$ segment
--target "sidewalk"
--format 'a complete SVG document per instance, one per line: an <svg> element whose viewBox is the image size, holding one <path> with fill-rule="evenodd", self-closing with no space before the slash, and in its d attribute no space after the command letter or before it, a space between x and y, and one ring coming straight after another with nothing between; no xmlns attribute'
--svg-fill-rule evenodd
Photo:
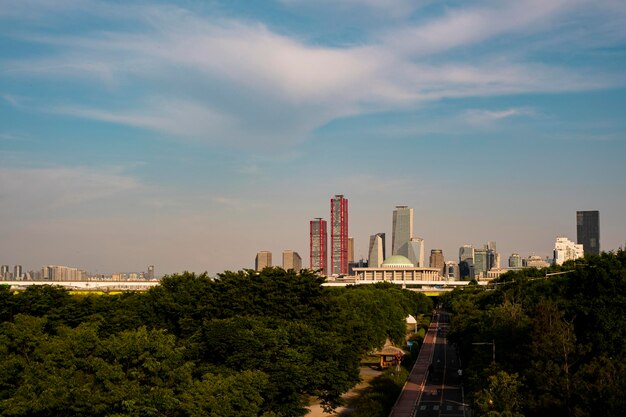
<svg viewBox="0 0 626 417"><path fill-rule="evenodd" d="M425 386L428 374L428 368L432 361L436 342L438 325L438 314L430 325L415 363L399 397L390 414L389 417L412 417L414 413Z"/></svg>

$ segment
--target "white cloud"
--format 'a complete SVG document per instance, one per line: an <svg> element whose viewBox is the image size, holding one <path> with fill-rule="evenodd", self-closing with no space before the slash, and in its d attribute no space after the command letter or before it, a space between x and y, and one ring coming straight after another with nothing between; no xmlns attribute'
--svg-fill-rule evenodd
<svg viewBox="0 0 626 417"><path fill-rule="evenodd" d="M107 93L123 97L127 105L124 110L108 108L93 101L88 105L61 100L51 106L58 113L144 128L174 136L191 137L211 143L233 143L236 147L278 145L301 142L316 128L337 118L373 111L385 111L412 106L420 102L451 98L537 92L578 91L625 84L624 76L618 73L603 73L594 69L568 68L532 62L519 55L513 60L486 53L454 59L442 54L452 48L469 46L507 34L533 33L544 30L564 15L586 3L582 0L482 2L480 6L450 7L443 16L387 32L380 41L342 48L307 43L295 37L274 32L261 23L215 17L204 17L183 9L159 5L135 6L137 30L82 34L78 36L32 35L25 40L49 44L54 52L43 58L0 61L6 77L61 77L69 82L86 81ZM117 16L125 6L101 5L104 16ZM383 3L377 0L353 1L375 9Z"/></svg>
<svg viewBox="0 0 626 417"><path fill-rule="evenodd" d="M533 109L525 108L509 108L511 109L497 110L473 109L467 110L464 114L464 118L469 124L476 125L486 125L500 121L508 118L520 116L533 116L535 113Z"/></svg>

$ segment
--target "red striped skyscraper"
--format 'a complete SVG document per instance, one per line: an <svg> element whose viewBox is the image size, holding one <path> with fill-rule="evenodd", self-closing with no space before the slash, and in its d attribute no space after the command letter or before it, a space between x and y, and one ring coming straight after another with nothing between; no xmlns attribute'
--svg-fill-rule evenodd
<svg viewBox="0 0 626 417"><path fill-rule="evenodd" d="M348 200L342 195L336 195L330 200L331 210L331 275L344 275L348 273Z"/></svg>
<svg viewBox="0 0 626 417"><path fill-rule="evenodd" d="M323 275L327 275L327 222L321 218L317 218L310 221L310 269L314 271L319 271Z"/></svg>

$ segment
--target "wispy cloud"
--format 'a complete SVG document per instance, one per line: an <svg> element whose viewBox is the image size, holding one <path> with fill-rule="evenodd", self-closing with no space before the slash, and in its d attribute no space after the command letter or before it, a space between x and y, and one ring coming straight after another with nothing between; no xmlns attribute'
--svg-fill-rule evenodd
<svg viewBox="0 0 626 417"><path fill-rule="evenodd" d="M533 116L537 113L533 109L527 108L508 108L510 109L498 110L472 109L465 111L463 117L469 124L476 125L488 125L509 118L523 116Z"/></svg>
<svg viewBox="0 0 626 417"><path fill-rule="evenodd" d="M586 0L522 1L481 2L476 5L450 7L441 15L421 20L367 39L363 44L347 47L334 47L308 43L297 36L278 33L262 23L213 16L209 17L182 8L160 5L115 5L76 0L84 12L93 3L103 19L112 18L129 6L136 10L133 30L123 29L67 35L38 34L27 36L23 40L51 46L46 57L3 60L4 76L20 78L45 77L63 78L66 83L87 82L107 96L116 95L128 105L124 110L108 108L106 104L74 102L67 96L54 103L51 110L61 114L153 130L176 137L194 138L212 143L231 143L237 147L279 145L301 142L315 129L335 119L351 115L409 107L421 102L464 97L589 90L626 84L626 77L620 72L599 71L595 68L577 68L538 63L520 54L512 60L485 52L454 58L445 54L451 49L467 47L504 36L528 34L549 30L553 23L577 10L592 7ZM376 0L355 1L349 4L377 8L383 3ZM70 2L61 5L65 13L70 13ZM397 7L410 7L402 0ZM475 121L489 116L474 115ZM598 10L607 10L607 1Z"/></svg>

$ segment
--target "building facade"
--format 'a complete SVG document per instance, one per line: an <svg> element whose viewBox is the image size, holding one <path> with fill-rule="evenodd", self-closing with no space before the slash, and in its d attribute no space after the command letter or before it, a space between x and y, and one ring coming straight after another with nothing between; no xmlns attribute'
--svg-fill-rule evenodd
<svg viewBox="0 0 626 417"><path fill-rule="evenodd" d="M424 240L420 238L411 238L409 242L408 249L408 259L412 262L414 266L419 267L424 267Z"/></svg>
<svg viewBox="0 0 626 417"><path fill-rule="evenodd" d="M272 265L272 253L269 251L261 251L257 253L255 260L255 270L258 271L262 271L264 268L273 266Z"/></svg>
<svg viewBox="0 0 626 417"><path fill-rule="evenodd" d="M565 237L557 237L556 240L554 250L554 259L553 261L555 265L562 265L565 261L570 260L574 260L580 258L584 256L583 244L577 244L571 241Z"/></svg>
<svg viewBox="0 0 626 417"><path fill-rule="evenodd" d="M379 233L370 236L369 244L368 249L368 266L373 267L380 267L386 256L385 245L385 233Z"/></svg>
<svg viewBox="0 0 626 417"><path fill-rule="evenodd" d="M310 269L314 271L318 271L323 275L327 275L327 222L321 218L317 218L310 221Z"/></svg>
<svg viewBox="0 0 626 417"><path fill-rule="evenodd" d="M365 283L388 282L400 284L403 286L417 285L426 282L443 281L442 277L439 270L435 268L431 268L415 267L409 259L400 255L393 255L385 260L380 267L354 268L356 279L356 283L360 284Z"/></svg>
<svg viewBox="0 0 626 417"><path fill-rule="evenodd" d="M411 241L413 229L413 209L406 206L396 206L396 208L393 212L392 235L392 255L400 255L409 258L409 242Z"/></svg>
<svg viewBox="0 0 626 417"><path fill-rule="evenodd" d="M599 215L599 211L577 211L577 243L583 245L584 255L600 255L600 236Z"/></svg>
<svg viewBox="0 0 626 417"><path fill-rule="evenodd" d="M330 249L331 255L331 275L344 275L348 273L348 200L342 195L336 195L330 200L331 212L331 245Z"/></svg>
<svg viewBox="0 0 626 417"><path fill-rule="evenodd" d="M429 261L429 267L432 268L437 268L441 269L443 274L445 262L442 250L440 249L432 249L430 254Z"/></svg>
<svg viewBox="0 0 626 417"><path fill-rule="evenodd" d="M514 254L511 254L508 260L508 264L509 268L521 268L522 266L522 259L520 255L516 253L512 253Z"/></svg>
<svg viewBox="0 0 626 417"><path fill-rule="evenodd" d="M286 270L290 270L291 269L295 271L300 271L302 268L302 260L299 254L292 250L284 250L282 254L282 268Z"/></svg>
<svg viewBox="0 0 626 417"><path fill-rule="evenodd" d="M354 262L354 238L352 237L348 237L348 264Z"/></svg>

